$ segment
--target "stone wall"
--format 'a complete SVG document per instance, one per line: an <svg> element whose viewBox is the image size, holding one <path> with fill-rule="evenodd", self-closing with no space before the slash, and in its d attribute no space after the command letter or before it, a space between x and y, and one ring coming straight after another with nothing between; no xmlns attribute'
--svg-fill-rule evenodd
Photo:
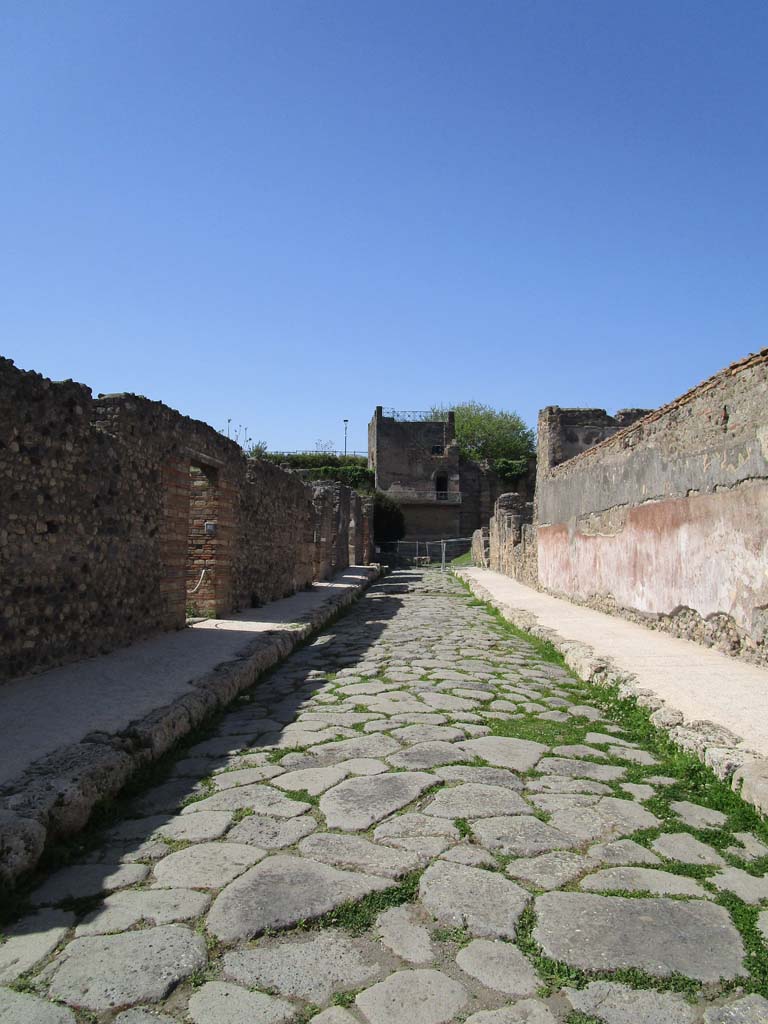
<svg viewBox="0 0 768 1024"><path fill-rule="evenodd" d="M53 382L0 359L0 648L0 679L106 651L161 630L183 627L187 613L217 616L282 597L349 565L351 490L332 484L329 509L331 524L328 557L316 558L316 508L311 487L270 463L246 458L240 447L204 423L185 417L163 404L132 395L92 396L89 388L71 381ZM363 538L367 528L361 508Z"/></svg>
<svg viewBox="0 0 768 1024"><path fill-rule="evenodd" d="M675 401L639 419L569 459L569 445L582 443L569 441L566 410L546 408L540 416L536 507L537 513L538 583L548 591L696 639L763 661L768 658L768 349L729 367Z"/></svg>
<svg viewBox="0 0 768 1024"><path fill-rule="evenodd" d="M534 586L537 582L537 556L536 529L533 523L533 504L523 495L514 493L500 495L494 506L494 513L487 528L478 530L473 534L472 551L474 564L489 568Z"/></svg>

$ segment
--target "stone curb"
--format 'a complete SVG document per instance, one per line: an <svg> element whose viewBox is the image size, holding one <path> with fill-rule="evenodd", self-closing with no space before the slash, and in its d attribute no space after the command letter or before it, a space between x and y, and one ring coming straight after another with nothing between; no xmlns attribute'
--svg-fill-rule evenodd
<svg viewBox="0 0 768 1024"><path fill-rule="evenodd" d="M724 727L708 721L686 721L682 712L667 703L653 691L641 686L635 675L623 671L610 659L586 644L564 639L555 631L540 625L534 614L499 601L485 586L456 569L455 574L470 587L473 594L496 608L508 621L539 639L550 642L562 655L566 664L585 681L602 686L617 685L619 696L623 698L635 697L638 704L651 710L651 721L657 727L665 730L676 745L695 755L723 781L730 782L731 788L763 814L768 814L768 760L753 752L738 748L740 738Z"/></svg>
<svg viewBox="0 0 768 1024"><path fill-rule="evenodd" d="M76 832L85 826L96 803L117 794L137 769L161 757L211 713L230 704L239 693L253 685L261 674L289 655L304 640L327 623L342 609L353 603L379 575L378 567L370 566L365 568L366 578L343 592L333 592L293 628L269 630L258 634L244 655L221 663L211 671L191 681L194 690L134 722L117 734L91 733L80 742L62 748L32 764L25 772L0 787L0 881L9 884L36 865L46 845L53 839Z"/></svg>

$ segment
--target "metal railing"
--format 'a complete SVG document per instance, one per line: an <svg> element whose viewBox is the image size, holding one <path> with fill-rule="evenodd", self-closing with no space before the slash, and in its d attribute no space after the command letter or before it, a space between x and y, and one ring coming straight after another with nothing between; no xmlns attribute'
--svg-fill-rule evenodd
<svg viewBox="0 0 768 1024"><path fill-rule="evenodd" d="M405 422L448 422L448 412L437 413L433 410L409 410L383 409L383 417Z"/></svg>
<svg viewBox="0 0 768 1024"><path fill-rule="evenodd" d="M460 504L462 500L462 493L450 491L420 490L389 488L385 493L392 499L401 504L406 504L412 502L420 503L424 502L433 503Z"/></svg>

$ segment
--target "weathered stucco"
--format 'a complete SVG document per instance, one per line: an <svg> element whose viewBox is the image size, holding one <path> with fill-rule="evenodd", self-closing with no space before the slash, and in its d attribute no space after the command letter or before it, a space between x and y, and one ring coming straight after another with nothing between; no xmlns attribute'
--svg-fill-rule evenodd
<svg viewBox="0 0 768 1024"><path fill-rule="evenodd" d="M768 487L747 484L730 492L652 502L633 508L623 507L605 532L590 518L588 533L582 523L538 526L539 583L551 591L587 599L610 595L619 605L645 613L670 615L688 607L704 618L725 613L755 642L765 637L768 596Z"/></svg>
<svg viewBox="0 0 768 1024"><path fill-rule="evenodd" d="M552 592L612 610L671 619L682 615L688 624L682 632L710 642L719 640L702 620L718 620L727 635L727 646L766 656L768 610L768 349L728 368L685 395L563 462L561 437L566 411L551 407L541 413L536 505L538 544L538 584ZM691 626L689 611L702 622Z"/></svg>

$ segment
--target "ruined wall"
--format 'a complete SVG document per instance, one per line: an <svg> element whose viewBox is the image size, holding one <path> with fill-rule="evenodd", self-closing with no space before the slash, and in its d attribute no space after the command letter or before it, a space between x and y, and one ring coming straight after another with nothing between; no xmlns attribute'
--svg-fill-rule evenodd
<svg viewBox="0 0 768 1024"><path fill-rule="evenodd" d="M491 568L490 561L490 552L489 527L482 527L473 532L472 538L471 555L473 565L483 568Z"/></svg>
<svg viewBox="0 0 768 1024"><path fill-rule="evenodd" d="M505 493L497 499L488 528L476 531L473 535L473 563L518 579L527 584L535 586L537 581L537 555L536 530L533 524L533 503L527 500L526 496L515 493Z"/></svg>
<svg viewBox="0 0 768 1024"><path fill-rule="evenodd" d="M675 633L768 660L768 349L719 373L674 402L648 415L572 458L567 458L570 442L564 435L563 409L545 409L540 416L537 490L538 576L540 585L554 592L608 611L617 611Z"/></svg>
<svg viewBox="0 0 768 1024"><path fill-rule="evenodd" d="M353 495L359 502L359 497L349 488L337 482L316 482L312 485L313 517L313 536L314 544L313 559L314 575L316 579L324 579L341 571L350 565L350 518L353 502Z"/></svg>
<svg viewBox="0 0 768 1024"><path fill-rule="evenodd" d="M89 388L71 381L54 383L37 374L18 371L9 360L0 360L0 627L0 678L10 678L34 667L107 651L136 637L175 625L174 611L164 592L160 555L166 540L160 529L163 512L160 466L152 477L139 454L129 450L120 438L92 428L93 402ZM187 533L186 514L182 532Z"/></svg>
<svg viewBox="0 0 768 1024"><path fill-rule="evenodd" d="M247 459L239 447L204 423L185 417L164 405L132 394L92 397L89 388L71 381L56 383L0 359L0 679L106 651L161 630L183 627L187 613L222 615L281 597L347 566L349 558L350 489L331 490L330 501L331 528L328 558L315 559L315 509L311 487L270 463Z"/></svg>
<svg viewBox="0 0 768 1024"><path fill-rule="evenodd" d="M248 458L244 485L240 492L239 528L233 570L233 602L239 608L258 606L289 595L308 586L313 581L313 522L314 514L311 489L298 478L269 462Z"/></svg>

